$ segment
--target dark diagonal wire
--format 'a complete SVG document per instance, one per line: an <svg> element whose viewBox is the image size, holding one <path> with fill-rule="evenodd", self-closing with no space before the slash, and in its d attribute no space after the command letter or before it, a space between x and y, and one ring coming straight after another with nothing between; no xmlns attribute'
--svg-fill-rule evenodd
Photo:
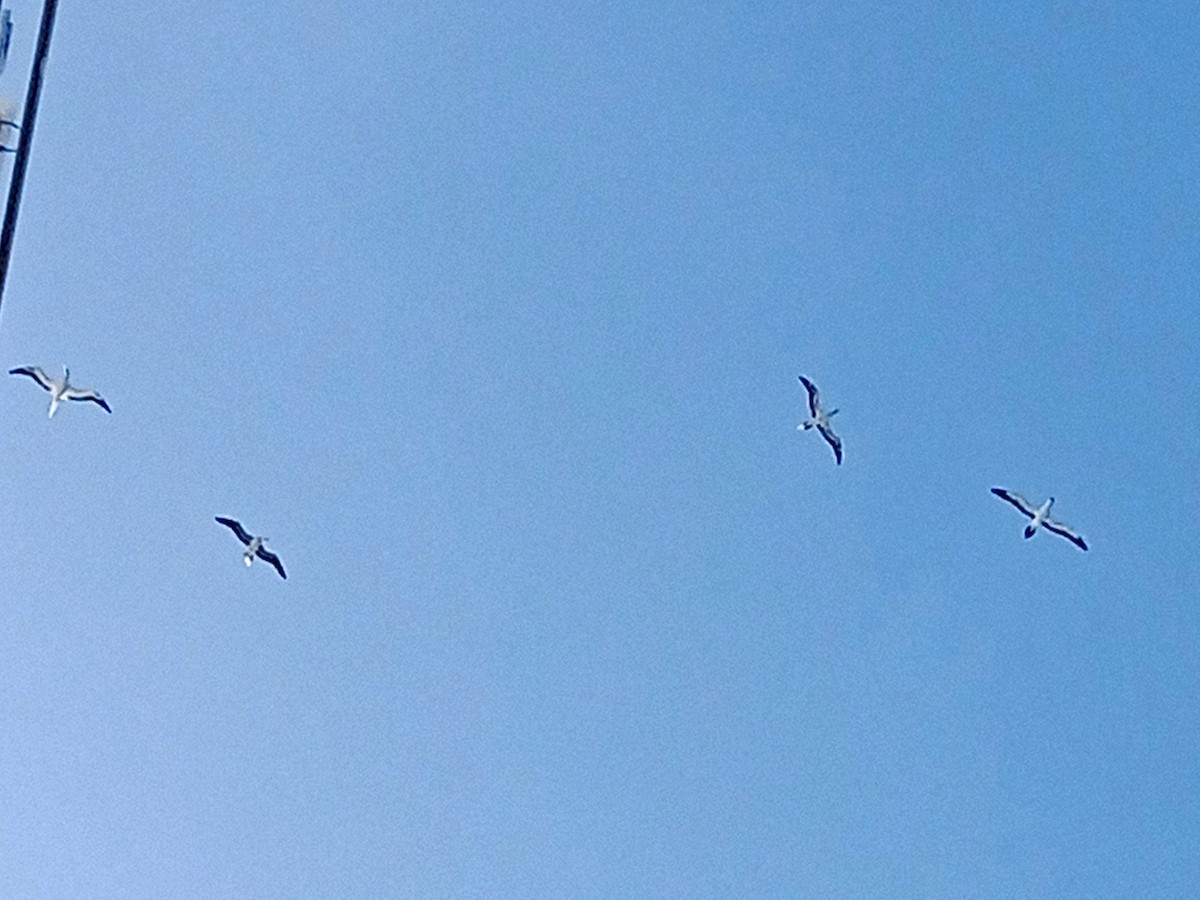
<svg viewBox="0 0 1200 900"><path fill-rule="evenodd" d="M0 237L0 303L3 297L22 192L30 152L44 69L49 50L50 42L57 6L57 0L45 0L24 111L20 126L20 134Z"/></svg>

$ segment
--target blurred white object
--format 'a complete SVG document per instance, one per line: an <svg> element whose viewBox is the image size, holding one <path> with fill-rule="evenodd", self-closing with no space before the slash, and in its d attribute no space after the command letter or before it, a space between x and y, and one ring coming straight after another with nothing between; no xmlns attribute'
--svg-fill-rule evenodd
<svg viewBox="0 0 1200 900"><path fill-rule="evenodd" d="M13 27L11 14L11 10L7 9L3 9L0 13L0 74L3 73L9 51Z"/></svg>
<svg viewBox="0 0 1200 900"><path fill-rule="evenodd" d="M0 151L9 152L15 152L18 138L17 133L18 128L15 119L17 104L13 98L5 96L0 96Z"/></svg>

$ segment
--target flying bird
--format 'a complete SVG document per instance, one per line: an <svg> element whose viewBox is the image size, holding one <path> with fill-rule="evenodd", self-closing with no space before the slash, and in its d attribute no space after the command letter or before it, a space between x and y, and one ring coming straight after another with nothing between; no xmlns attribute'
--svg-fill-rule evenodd
<svg viewBox="0 0 1200 900"><path fill-rule="evenodd" d="M106 401L96 391L80 389L71 385L69 381L69 370L65 365L63 378L50 378L38 366L24 366L9 370L9 375L24 375L32 378L45 390L51 393L51 397L48 416L52 418L62 400L93 402L102 407L106 412L111 413L111 409Z"/></svg>
<svg viewBox="0 0 1200 900"><path fill-rule="evenodd" d="M256 556L274 567L282 578L286 580L287 576L279 559L275 554L267 550L264 545L267 537L250 535L240 523L233 519L217 516L215 521L231 529L237 537L246 547L243 557L245 565L249 567Z"/></svg>
<svg viewBox="0 0 1200 900"><path fill-rule="evenodd" d="M808 430L815 427L832 448L838 465L842 462L843 453L841 440L833 431L830 425L830 418L837 413L839 409L825 410L820 402L819 392L814 383L804 376L800 374L799 379L807 391L811 418L797 426L797 430Z"/></svg>
<svg viewBox="0 0 1200 900"><path fill-rule="evenodd" d="M1087 552L1088 546L1084 538L1068 526L1049 517L1050 509L1056 500L1052 496L1040 506L1036 507L1020 495L1002 488L992 488L991 492L1014 506L1032 520L1024 530L1024 536L1027 540L1032 537L1040 526L1069 540L1082 550Z"/></svg>

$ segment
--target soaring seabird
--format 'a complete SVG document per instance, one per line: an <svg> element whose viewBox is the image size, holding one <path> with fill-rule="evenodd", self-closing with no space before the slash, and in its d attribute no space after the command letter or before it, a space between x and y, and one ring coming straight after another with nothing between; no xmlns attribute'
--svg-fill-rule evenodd
<svg viewBox="0 0 1200 900"><path fill-rule="evenodd" d="M250 535L238 521L232 519L218 516L215 520L233 531L238 538L247 548L243 555L244 562L247 567L251 565L253 558L257 556L274 567L282 578L286 580L287 576L278 557L263 546L267 537Z"/></svg>
<svg viewBox="0 0 1200 900"><path fill-rule="evenodd" d="M1088 547L1083 537L1066 525L1049 517L1049 511L1056 500L1052 496L1040 506L1036 507L1020 495L1002 488L992 488L991 492L1014 506L1032 520L1025 528L1023 536L1027 539L1031 538L1040 526L1069 540L1082 550L1087 551Z"/></svg>
<svg viewBox="0 0 1200 900"><path fill-rule="evenodd" d="M799 379L807 391L811 418L797 426L797 430L808 430L815 426L832 448L838 465L842 463L842 442L833 431L828 420L840 410L825 410L821 405L818 390L814 383L804 376L800 374Z"/></svg>
<svg viewBox="0 0 1200 900"><path fill-rule="evenodd" d="M85 390L74 387L69 383L69 369L64 365L64 376L59 379L52 379L37 366L24 366L9 370L9 375L23 375L31 377L45 390L51 394L48 417L53 417L61 400L84 401L91 401L102 407L105 411L111 413L111 409L106 401L94 390Z"/></svg>

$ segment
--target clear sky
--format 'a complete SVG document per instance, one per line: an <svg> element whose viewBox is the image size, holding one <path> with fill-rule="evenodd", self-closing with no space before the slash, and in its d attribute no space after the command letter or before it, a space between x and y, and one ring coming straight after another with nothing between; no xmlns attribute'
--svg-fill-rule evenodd
<svg viewBox="0 0 1200 900"><path fill-rule="evenodd" d="M102 391L114 413L75 403L47 421L47 398L30 380L3 377L0 553L0 892L7 898L250 897L1193 898L1200 889L1200 569L1197 552L1200 451L1200 9L1193 3L539 2L61 2L0 326L4 369L32 363ZM993 484L1045 499L1093 545L1088 554L1045 532L1024 542L1020 514L988 493ZM17 31L0 93L23 94L41 3L11 0ZM821 385L847 449L841 468L803 419L802 372ZM269 536L290 577L246 567L218 514Z"/></svg>

